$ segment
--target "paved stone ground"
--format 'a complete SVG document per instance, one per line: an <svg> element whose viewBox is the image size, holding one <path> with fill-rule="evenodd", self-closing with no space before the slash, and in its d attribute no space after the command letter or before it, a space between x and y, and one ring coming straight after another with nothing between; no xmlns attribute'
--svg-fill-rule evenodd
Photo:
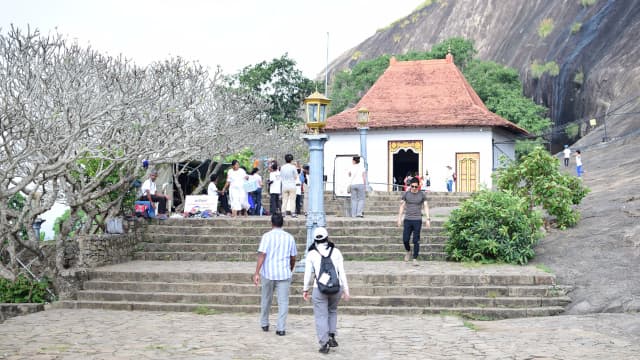
<svg viewBox="0 0 640 360"><path fill-rule="evenodd" d="M575 359L640 359L640 314L605 314L516 319L485 322L476 321L466 322L453 316L430 316L408 317L386 316L339 316L339 328L338 339L340 346L327 355L318 354L312 316L289 316L286 337L275 336L273 329L267 334L260 330L256 314L232 314L200 315L187 313L140 312L53 309L10 319L0 326L0 359L138 359L291 359L295 358L332 359Z"/></svg>

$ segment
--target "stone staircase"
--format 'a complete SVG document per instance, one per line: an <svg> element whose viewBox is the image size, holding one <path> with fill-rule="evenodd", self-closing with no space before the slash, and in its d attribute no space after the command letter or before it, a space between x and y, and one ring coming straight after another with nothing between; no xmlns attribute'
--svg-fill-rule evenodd
<svg viewBox="0 0 640 360"><path fill-rule="evenodd" d="M327 215L327 225L331 240L336 243L344 254L353 299L340 305L341 314L401 314L457 313L477 318L501 318L552 315L562 312L569 299L555 284L555 276L532 267L490 265L475 266L439 261L420 261L417 267L401 261L404 251L401 241L401 230L395 222L399 203L397 194L379 194L377 199L369 197L364 219ZM164 221L151 221L144 231L132 262L98 268L90 271L77 300L63 302L66 307L130 310L193 311L205 309L228 312L259 312L260 292L249 279L255 268L256 252L261 235L270 229L269 217L228 218L218 217L211 219L171 219ZM446 238L442 233L443 217L432 216L432 229L424 229L421 244L421 260L441 260L445 257L443 249ZM302 274L295 273L293 280L290 308L291 313L312 313L312 307L301 299ZM304 254L306 238L305 217L286 219L284 228L295 236L300 257ZM458 205L454 196L445 195L430 201L435 213L435 204ZM339 212L340 204L328 198L326 208ZM381 203L393 201L394 207L384 207ZM377 206L381 214L371 215Z"/></svg>
<svg viewBox="0 0 640 360"><path fill-rule="evenodd" d="M271 229L268 217L254 217L234 219L227 217L219 217L212 220L204 219L170 219L164 222L149 225L134 257L137 260L177 260L200 261L254 261L257 247L262 235ZM385 219L360 219L327 217L327 227L330 233L330 240L338 244L346 260L401 260L404 254L401 237L402 231L394 220ZM441 260L445 259L444 246L446 237L441 234L443 219L432 221L432 229L423 229L421 239L421 255L423 259L434 260ZM286 218L284 228L296 238L299 252L304 252L306 241L306 224L304 216L296 219Z"/></svg>

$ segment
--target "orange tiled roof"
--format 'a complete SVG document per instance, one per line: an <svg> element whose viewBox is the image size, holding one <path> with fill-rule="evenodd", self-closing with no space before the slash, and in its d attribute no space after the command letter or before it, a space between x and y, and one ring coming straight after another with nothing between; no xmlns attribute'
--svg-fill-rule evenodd
<svg viewBox="0 0 640 360"><path fill-rule="evenodd" d="M327 119L326 130L330 131L334 130L353 129L357 128L357 109L365 107L370 111L369 128L409 128L479 126L501 127L515 133L527 134L526 130L489 111L453 62L452 56L448 54L447 59L411 61L398 61L391 57L390 66L362 98L355 107L346 110Z"/></svg>

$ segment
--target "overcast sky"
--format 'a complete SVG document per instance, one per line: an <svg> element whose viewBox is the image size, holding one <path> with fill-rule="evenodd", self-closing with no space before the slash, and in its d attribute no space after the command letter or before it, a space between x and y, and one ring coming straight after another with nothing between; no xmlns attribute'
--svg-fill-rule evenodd
<svg viewBox="0 0 640 360"><path fill-rule="evenodd" d="M272 59L288 53L307 77L312 78L322 71L326 62L327 36L329 32L329 57L330 61L375 33L379 29L408 14L420 4L422 0L332 0L318 1L294 0L102 0L0 0L0 27L5 35L11 23L25 29L27 24L45 34L56 31L83 45L89 45L111 55L122 54L141 65L170 56L180 56L213 67L220 65L226 73L233 73L245 66Z"/></svg>

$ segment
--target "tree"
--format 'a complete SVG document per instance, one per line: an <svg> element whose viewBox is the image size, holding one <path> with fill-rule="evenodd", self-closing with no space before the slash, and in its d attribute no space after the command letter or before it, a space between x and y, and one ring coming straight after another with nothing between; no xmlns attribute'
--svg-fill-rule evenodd
<svg viewBox="0 0 640 360"><path fill-rule="evenodd" d="M314 91L318 84L303 76L301 71L296 68L296 63L286 53L279 58L274 58L271 62L263 61L257 64L248 66L243 69L231 79L233 84L246 91L249 96L262 98L268 106L265 110L265 120L278 124L290 125L302 123L301 112L301 105L304 99Z"/></svg>
<svg viewBox="0 0 640 360"><path fill-rule="evenodd" d="M516 70L493 62L472 60L464 70L465 77L489 110L518 125L533 134L540 135L550 128L552 123L550 119L544 116L548 109L536 103L522 95L522 85Z"/></svg>
<svg viewBox="0 0 640 360"><path fill-rule="evenodd" d="M56 239L56 268L51 270L59 274L82 265L76 252L79 237L98 231L106 217L117 213L133 179L141 174L141 159L148 159L152 166L196 159L211 159L237 151L255 142L263 149L274 143L283 144L282 139L271 137L260 116L263 107L259 99L247 98L242 91L229 87L219 68L212 75L199 64L176 58L156 62L146 67L137 66L125 58L105 56L92 49L70 44L60 35L40 36L38 30L23 32L13 26L6 35L0 34L0 157L0 254L2 273L16 272L19 252L25 249L43 262L45 256L33 231L26 231L37 217L52 207L55 201L64 201L70 208L69 217L61 222Z"/></svg>
<svg viewBox="0 0 640 360"><path fill-rule="evenodd" d="M559 160L551 155L543 147L537 147L518 162L507 162L503 159L503 166L496 173L498 190L510 192L527 200L529 204L529 211L533 211L535 207L540 206L551 215L556 217L558 226L562 229L574 226L579 221L579 212L573 209L573 205L578 205L590 190L584 186L579 178L564 174L559 171Z"/></svg>

